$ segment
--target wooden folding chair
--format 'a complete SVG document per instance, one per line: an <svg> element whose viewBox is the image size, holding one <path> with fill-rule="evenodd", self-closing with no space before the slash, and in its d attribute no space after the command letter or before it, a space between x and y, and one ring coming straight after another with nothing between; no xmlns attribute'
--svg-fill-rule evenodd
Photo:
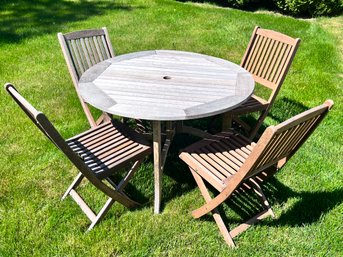
<svg viewBox="0 0 343 257"><path fill-rule="evenodd" d="M228 130L231 126L232 120L234 120L247 130L250 138L254 138L272 106L275 99L285 78L291 64L298 48L300 41L298 38L294 39L286 35L270 30L262 29L259 27L255 27L249 43L240 65L252 74L255 82L271 91L268 99L260 95L256 95L256 90L254 93L245 103L223 115L223 122L222 127L223 131ZM238 118L238 116L248 114L254 112L260 112L260 115L255 126L251 128L248 125Z"/></svg>
<svg viewBox="0 0 343 257"><path fill-rule="evenodd" d="M261 189L260 185L267 177L272 175L286 163L306 140L319 124L325 116L334 103L330 99L323 104L304 112L276 126L271 126L267 128L257 143L253 142L249 139L233 131L222 132L210 138L202 140L188 147L180 153L180 158L188 165L205 200L206 204L192 212L193 218L199 218L204 215L211 212L227 244L232 247L235 246L233 238L245 230L252 224L268 216L274 216L270 206L264 194ZM250 187L254 189L261 201L264 210L242 224L230 231L226 227L217 209L218 206L234 194L239 194L241 189L245 189ZM212 199L205 185L204 179L220 193Z"/></svg>
<svg viewBox="0 0 343 257"><path fill-rule="evenodd" d="M102 29L98 29L77 31L65 34L57 33L58 37L66 63L78 96L81 103L82 107L91 126L94 127L103 122L110 120L109 116L104 112L96 121L91 113L89 108L80 95L78 86L78 82L81 76L87 69L100 62L110 58L114 57L114 53L110 39L106 28L104 26Z"/></svg>
<svg viewBox="0 0 343 257"><path fill-rule="evenodd" d="M20 95L13 85L6 83L5 88L12 97L34 123L66 156L78 169L79 173L62 198L63 199L69 195L73 198L90 220L91 224L88 230L92 229L106 213L115 201L116 201L129 208L136 207L138 203L129 198L123 191L125 187L138 168L144 157L148 155L151 151L149 144L138 134L117 121L108 121L94 128L88 130L65 141L59 133L44 114L38 111ZM109 197L106 203L96 215L76 191L77 186L79 185L84 177L85 177L97 188ZM113 181L112 176L121 169L131 167L121 181L117 184Z"/></svg>

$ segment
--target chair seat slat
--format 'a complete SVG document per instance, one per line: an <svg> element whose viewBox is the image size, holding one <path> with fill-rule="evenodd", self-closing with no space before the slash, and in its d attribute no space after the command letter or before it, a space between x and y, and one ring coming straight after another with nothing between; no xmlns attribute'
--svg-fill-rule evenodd
<svg viewBox="0 0 343 257"><path fill-rule="evenodd" d="M226 178L210 163L208 161L206 154L200 154L195 152L190 155L205 167L209 173L211 173L217 178L221 181L222 181Z"/></svg>
<svg viewBox="0 0 343 257"><path fill-rule="evenodd" d="M99 144L107 142L110 137L112 138L121 135L116 129L112 128L97 134L98 135L94 135L94 137L91 137L86 140L83 140L77 141L85 147L93 148L99 145Z"/></svg>
<svg viewBox="0 0 343 257"><path fill-rule="evenodd" d="M86 155L93 154L99 155L105 152L106 152L120 144L125 140L129 140L123 136L118 135L114 135L113 138L109 138L110 140L105 143L101 144L98 146L93 146L96 148L89 148L85 150L82 151L82 154Z"/></svg>
<svg viewBox="0 0 343 257"><path fill-rule="evenodd" d="M216 155L228 165L233 169L228 171L232 174L236 173L239 169L241 166L243 164L232 156L230 155L225 155L223 149L221 148L216 147L215 145L211 145L210 148L211 146L214 150ZM223 152L221 152L222 150Z"/></svg>
<svg viewBox="0 0 343 257"><path fill-rule="evenodd" d="M200 158L201 157L205 160L219 172L223 176L222 179L223 180L227 178L227 177L231 175L227 170L226 167L229 167L225 163L218 158L215 154L211 153L208 149L204 148L203 147L204 152L200 154Z"/></svg>

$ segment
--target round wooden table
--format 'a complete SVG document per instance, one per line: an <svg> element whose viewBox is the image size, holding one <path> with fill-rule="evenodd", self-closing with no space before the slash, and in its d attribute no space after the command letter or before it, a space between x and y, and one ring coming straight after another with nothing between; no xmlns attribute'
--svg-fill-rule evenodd
<svg viewBox="0 0 343 257"><path fill-rule="evenodd" d="M145 51L122 55L99 63L87 70L81 77L79 83L79 92L85 101L95 107L105 112L124 117L149 120L153 121L154 160L155 192L155 213L160 213L161 189L161 180L162 170L165 158L161 158L161 150L166 154L167 150L161 144L161 121L176 121L207 117L226 112L243 103L252 93L254 89L254 81L252 75L240 66L222 59L201 54L179 51L161 50Z"/></svg>

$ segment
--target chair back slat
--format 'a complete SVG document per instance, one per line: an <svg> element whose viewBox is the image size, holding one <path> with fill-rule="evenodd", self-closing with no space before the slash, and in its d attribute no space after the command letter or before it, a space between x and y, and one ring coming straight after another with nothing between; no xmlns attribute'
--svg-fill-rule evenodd
<svg viewBox="0 0 343 257"><path fill-rule="evenodd" d="M104 35L100 36L87 38L82 38L66 41L66 44L70 53L71 61L75 67L76 73L78 80L84 72L91 67L100 62L112 57L108 49L107 43Z"/></svg>
<svg viewBox="0 0 343 257"><path fill-rule="evenodd" d="M320 123L334 103L330 99L323 104L297 115L290 119L275 126L268 127L261 137L256 146L247 160L248 167L244 169L246 173L245 178L252 177L264 169L275 164L282 159L286 158L288 160L299 148L306 140Z"/></svg>
<svg viewBox="0 0 343 257"><path fill-rule="evenodd" d="M67 34L58 33L58 37L66 60L68 65L68 68L73 70L72 76L76 76L76 80L78 80L84 72L92 66L100 62L113 57L114 55L111 43L109 39L108 34L106 28L102 28L101 30L88 30L72 32Z"/></svg>
<svg viewBox="0 0 343 257"><path fill-rule="evenodd" d="M256 82L273 90L268 101L270 102L274 99L275 95L281 86L289 68L299 45L301 39L295 39L275 31L262 29L258 27L256 27L251 38L247 49L240 65L252 74Z"/></svg>

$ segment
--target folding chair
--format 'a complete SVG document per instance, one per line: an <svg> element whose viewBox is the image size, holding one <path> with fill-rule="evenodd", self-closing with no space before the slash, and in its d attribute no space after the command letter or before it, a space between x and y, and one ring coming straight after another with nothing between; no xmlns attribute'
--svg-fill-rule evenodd
<svg viewBox="0 0 343 257"><path fill-rule="evenodd" d="M319 124L333 105L333 101L328 100L323 104L304 112L276 126L271 126L267 128L257 143L253 142L249 139L237 133L233 130L217 134L208 139L204 139L190 146L183 150L179 157L188 165L205 200L206 204L192 212L193 218L199 218L208 213L212 212L214 218L226 242L229 246L234 247L235 245L233 238L245 230L252 224L268 216L274 216L273 212L260 186L261 183L268 177L272 175L284 165L302 145ZM225 225L217 209L218 206L226 200L231 198L233 194L239 194L241 190L245 190L248 188L252 188L261 200L263 211L259 213L247 221L230 231ZM205 185L205 180L220 193L212 199Z"/></svg>
<svg viewBox="0 0 343 257"><path fill-rule="evenodd" d="M108 121L94 128L88 130L65 141L59 133L44 114L38 111L25 99L21 96L12 84L6 84L5 88L15 101L34 123L66 156L76 167L79 171L79 173L62 198L63 199L69 195L73 198L90 220L91 224L88 230L92 229L106 213L115 201L116 201L128 208L132 208L138 205L138 203L129 198L123 191L123 190L140 165L144 157L148 155L151 151L149 144L138 134L117 121ZM97 188L109 197L106 203L96 215L78 193L76 189L84 177L85 177ZM116 185L111 177L120 170L132 166L121 181ZM104 180L108 182L104 184Z"/></svg>
<svg viewBox="0 0 343 257"><path fill-rule="evenodd" d="M222 127L223 131L228 130L231 126L232 120L234 120L242 126L248 132L250 139L254 138L272 106L277 95L284 80L295 55L301 39L294 39L286 35L270 30L262 29L257 26L254 30L245 53L241 62L241 66L251 73L256 83L257 83L271 91L268 99L260 95L256 95L256 90L254 93L246 102L223 115L223 122ZM253 112L260 112L260 115L255 126L251 128L237 116L249 114Z"/></svg>
<svg viewBox="0 0 343 257"><path fill-rule="evenodd" d="M89 108L80 95L78 86L78 82L81 76L87 69L100 62L110 58L114 57L114 53L107 30L104 26L102 29L98 29L77 31L65 34L57 33L58 37L66 63L78 96L81 103L82 107L91 126L94 127L103 122L111 119L105 112L96 121L91 113Z"/></svg>

